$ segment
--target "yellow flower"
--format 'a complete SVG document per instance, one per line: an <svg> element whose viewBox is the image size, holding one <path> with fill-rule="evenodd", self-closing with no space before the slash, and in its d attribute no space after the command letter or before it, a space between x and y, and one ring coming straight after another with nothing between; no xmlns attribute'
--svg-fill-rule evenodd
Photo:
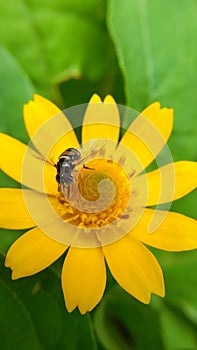
<svg viewBox="0 0 197 350"><path fill-rule="evenodd" d="M29 147L8 135L0 133L0 167L8 175L24 185L22 189L0 188L0 226L9 229L30 229L13 244L7 253L5 265L12 269L12 280L34 274L46 268L67 251L62 271L62 285L66 306L69 312L78 307L82 314L93 309L102 298L106 283L106 261L113 276L120 286L143 303L150 303L151 292L163 297L165 293L162 271L156 259L143 244L169 251L194 250L197 246L197 221L180 214L151 208L151 206L170 202L184 196L195 188L197 183L197 163L188 161L173 162L146 174L142 172L157 156L170 136L173 124L173 109L160 108L160 104L156 102L147 107L131 124L119 143L120 127L120 111L111 96L107 96L103 103L97 94L93 96L85 112L82 130L82 154L91 149L93 157L85 157L85 165L72 173L74 177L70 195L68 197L68 186L64 190L64 185L58 186L56 179L57 167L52 165L57 164L60 154L70 147L79 148L77 137L68 120L56 106L41 96L35 95L34 100L24 106L24 119L26 128L32 142ZM33 143L35 149L30 152Z"/></svg>

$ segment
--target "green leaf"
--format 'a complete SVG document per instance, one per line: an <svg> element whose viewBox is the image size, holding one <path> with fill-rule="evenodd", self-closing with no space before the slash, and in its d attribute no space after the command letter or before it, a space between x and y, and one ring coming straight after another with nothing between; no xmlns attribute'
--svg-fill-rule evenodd
<svg viewBox="0 0 197 350"><path fill-rule="evenodd" d="M155 100L159 100L163 106L171 107L175 109L175 122L174 133L170 143L174 159L197 159L196 139L197 135L197 120L196 116L197 104L196 96L197 84L194 73L196 70L197 61L196 40L197 32L196 9L195 2L191 0L186 1L182 0L167 1L157 0L135 0L131 1L109 0L109 8L108 25L117 53L124 78L127 101L127 104L140 111L146 106Z"/></svg>
<svg viewBox="0 0 197 350"><path fill-rule="evenodd" d="M183 328L188 329L188 333L192 334L197 332L197 303L196 294L197 276L195 272L197 263L197 251L192 251L175 253L163 252L154 250L155 255L157 256L160 263L163 268L166 290L166 295L163 301L170 309L169 313L175 312L175 315L171 317L174 318L175 327L178 322L175 321L178 315L181 323L183 320ZM164 317L163 322L168 319ZM163 312L161 308L161 313Z"/></svg>
<svg viewBox="0 0 197 350"><path fill-rule="evenodd" d="M27 74L23 70L14 57L4 48L0 46L0 92L1 90L0 99L0 132L3 132L21 140L24 142L28 142L28 137L24 126L22 114L23 104L28 102L32 97L35 90ZM0 251L6 252L11 244L23 231L16 231L0 229L1 242L0 247ZM10 178L0 170L0 187L18 187L21 185ZM6 161L12 162L12 158Z"/></svg>
<svg viewBox="0 0 197 350"><path fill-rule="evenodd" d="M157 311L150 308L150 307L139 302L133 298L117 286L115 288L111 289L104 301L98 307L95 314L95 328L99 339L104 346L109 350L143 350L145 349L160 350L164 349L161 338L158 322L159 320Z"/></svg>
<svg viewBox="0 0 197 350"><path fill-rule="evenodd" d="M52 270L48 269L38 275L14 281L10 280L10 273L9 269L1 268L0 289L0 318L1 340L1 348L7 350L14 349L29 350L39 350L44 349L49 350L63 349L76 350L80 349L84 350L89 349L96 350L97 346L91 320L88 315L81 316L77 310L70 314L66 311L60 285L60 276L55 274ZM3 264L3 257L1 254L1 267Z"/></svg>
<svg viewBox="0 0 197 350"><path fill-rule="evenodd" d="M28 141L27 133L26 133L23 121L22 114L23 104L27 103L29 99L31 99L34 92L34 88L29 78L15 59L4 47L0 47L0 92L1 90L0 99L0 131L6 133L19 139L25 142Z"/></svg>
<svg viewBox="0 0 197 350"><path fill-rule="evenodd" d="M187 215L195 219L197 219L196 210L197 191L197 189L196 189L189 194L183 198L179 199L172 203L171 207L171 211L179 212L185 215Z"/></svg>
<svg viewBox="0 0 197 350"><path fill-rule="evenodd" d="M165 266L165 274L167 289L167 296L168 300L176 302L177 299L182 300L189 302L196 299L196 288L193 287L197 285L197 274L195 273L196 269L197 259L197 251L192 251L190 252L174 253L169 261ZM164 262L165 265L165 259Z"/></svg>
<svg viewBox="0 0 197 350"><path fill-rule="evenodd" d="M197 347L197 339L195 330L191 328L189 324L184 318L178 317L178 315L174 313L169 309L163 307L160 315L161 317L161 326L163 337L164 342L167 350L172 350L176 349L181 350L195 350Z"/></svg>
<svg viewBox="0 0 197 350"><path fill-rule="evenodd" d="M106 75L105 79L101 79L96 81L91 81L84 78L78 79L71 79L65 82L60 85L60 90L63 97L66 103L67 108L73 106L80 104L87 103L90 99L93 94L96 93L103 99L109 94L113 96L117 103L121 104L125 104L124 85L122 77L119 69L117 70L117 62L111 62L111 68L109 74Z"/></svg>
<svg viewBox="0 0 197 350"><path fill-rule="evenodd" d="M78 0L71 1L53 0L49 1L45 0L41 2L36 0L17 1L13 7L12 0L0 3L1 23L0 21L1 43L4 45L14 54L25 69L29 74L38 88L46 93L50 96L54 94L54 84L57 84L71 77L79 77L84 74L91 79L96 79L105 74L108 64L108 50L112 45L109 38L104 21L105 7L105 0L86 0L82 2Z"/></svg>

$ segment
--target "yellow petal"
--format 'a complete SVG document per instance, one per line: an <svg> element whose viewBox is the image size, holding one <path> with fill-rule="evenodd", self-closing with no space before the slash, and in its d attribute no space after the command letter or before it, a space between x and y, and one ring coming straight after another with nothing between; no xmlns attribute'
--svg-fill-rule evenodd
<svg viewBox="0 0 197 350"><path fill-rule="evenodd" d="M48 160L52 160L56 163L57 162L60 155L62 153L67 149L72 147L73 148L77 148L79 145L77 138L74 132L71 127L67 128L65 124L62 130L65 130L64 135L56 140L53 145L48 156Z"/></svg>
<svg viewBox="0 0 197 350"><path fill-rule="evenodd" d="M23 277L29 276L37 273L48 267L64 253L68 247L57 242L51 239L46 235L38 228L34 228L29 231L16 240L16 242L12 245L7 254L5 262L5 266L12 268L12 279L17 279Z"/></svg>
<svg viewBox="0 0 197 350"><path fill-rule="evenodd" d="M102 101L99 95L95 93L96 94L93 94L89 102L90 103L102 103Z"/></svg>
<svg viewBox="0 0 197 350"><path fill-rule="evenodd" d="M35 224L30 216L25 204L22 190L20 189L2 188L0 190L0 226L1 228L12 229L24 229L29 228L35 226Z"/></svg>
<svg viewBox="0 0 197 350"><path fill-rule="evenodd" d="M77 248L70 248L65 260L62 272L62 285L66 306L69 312L70 312L78 306L81 313L84 314L88 311L91 311L98 303L101 299L103 295L106 283L106 272L103 253L100 248L83 249Z"/></svg>
<svg viewBox="0 0 197 350"><path fill-rule="evenodd" d="M137 239L153 247L168 251L183 251L195 249L197 248L197 221L184 215L172 212L166 213L167 214L164 221L162 223L162 219L164 211L155 210L149 209L145 209L142 218L136 226L132 230L129 235L132 237ZM161 225L152 233L148 233L149 225L153 216L153 213L157 215L158 219L161 217Z"/></svg>
<svg viewBox="0 0 197 350"><path fill-rule="evenodd" d="M52 147L55 146L55 152L53 148L52 155L51 152L48 158L55 154L56 162L59 155L67 148L72 147L76 147L78 144L76 136L69 121L68 120L65 115L58 107L48 100L38 95L34 95L34 101L30 101L29 103L24 106L24 119L27 130L32 142L41 153L45 156L47 156ZM59 147L59 142L64 144ZM57 140L61 139L61 141Z"/></svg>
<svg viewBox="0 0 197 350"><path fill-rule="evenodd" d="M23 159L26 149L26 145L19 141L5 134L1 133L0 134L0 167L6 174L14 179L19 182L21 181L21 172Z"/></svg>
<svg viewBox="0 0 197 350"><path fill-rule="evenodd" d="M50 194L55 194L57 191L57 184L55 178L56 170L51 165L43 163L43 160L38 159L31 154L27 149L26 145L14 138L0 132L0 167L7 175L11 177L15 180L32 189L42 192L46 189L46 192ZM43 170L45 169L44 188L43 185Z"/></svg>
<svg viewBox="0 0 197 350"><path fill-rule="evenodd" d="M112 96L109 95L105 98L103 104L98 95L94 95L90 100L84 116L82 131L82 143L84 143L91 140L91 139L104 138L116 141L118 141L119 136L119 132L120 118L118 108L115 101Z"/></svg>
<svg viewBox="0 0 197 350"><path fill-rule="evenodd" d="M49 194L56 195L58 191L58 185L56 179L57 170L52 162L46 162L45 159L37 158L37 154L32 153L28 147L23 160L21 172L21 183L26 186L30 188L40 192Z"/></svg>
<svg viewBox="0 0 197 350"><path fill-rule="evenodd" d="M30 101L26 104L25 104L23 108L24 122L28 133L30 138L33 136L43 123L45 123L48 119L57 114L61 112L61 111L58 107L48 100L43 97L36 94L34 96L34 101Z"/></svg>
<svg viewBox="0 0 197 350"><path fill-rule="evenodd" d="M193 190L197 187L197 162L184 161L181 161L169 164L168 164L154 171L153 171L134 178L135 187L140 189L146 180L148 184L148 199L146 205L148 206L170 202L174 200L178 199L184 196Z"/></svg>
<svg viewBox="0 0 197 350"><path fill-rule="evenodd" d="M154 159L159 153L162 149L167 141L172 131L173 125L173 109L164 108L160 109L160 105L157 101L145 109L131 124L121 139L121 143L128 147L134 153L141 163L143 168L146 168ZM140 169L135 169L137 173L141 171L141 166Z"/></svg>
<svg viewBox="0 0 197 350"><path fill-rule="evenodd" d="M119 284L123 288L137 299L144 303L150 303L151 292L161 296L164 296L164 283L163 278L162 271L157 261L151 252L139 242L135 240L127 234L125 237L118 241L114 243L107 246L103 247L104 254L112 274Z"/></svg>
<svg viewBox="0 0 197 350"><path fill-rule="evenodd" d="M107 95L104 99L104 103L109 103L116 104L116 102L112 96L111 95Z"/></svg>

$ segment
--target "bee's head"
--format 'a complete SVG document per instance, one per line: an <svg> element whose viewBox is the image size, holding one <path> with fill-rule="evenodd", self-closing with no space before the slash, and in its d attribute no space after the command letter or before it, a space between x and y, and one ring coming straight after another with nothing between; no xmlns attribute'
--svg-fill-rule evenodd
<svg viewBox="0 0 197 350"><path fill-rule="evenodd" d="M62 158L68 158L72 161L70 162L74 162L80 159L81 158L81 154L77 149L73 148L69 148L65 150L59 157L59 159Z"/></svg>

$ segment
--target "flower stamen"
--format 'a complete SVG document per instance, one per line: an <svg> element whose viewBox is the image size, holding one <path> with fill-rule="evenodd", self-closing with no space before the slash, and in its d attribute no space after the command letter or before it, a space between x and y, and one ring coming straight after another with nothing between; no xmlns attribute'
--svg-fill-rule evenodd
<svg viewBox="0 0 197 350"><path fill-rule="evenodd" d="M87 165L90 169L84 168L77 172L76 173L76 180L71 189L70 201L65 197L63 192L59 193L58 199L61 206L61 212L60 214L63 220L77 226L85 228L93 228L102 227L111 223L118 218L128 218L129 214L124 214L126 208L130 198L130 181L124 169L117 163L111 159L100 158L89 161Z"/></svg>

